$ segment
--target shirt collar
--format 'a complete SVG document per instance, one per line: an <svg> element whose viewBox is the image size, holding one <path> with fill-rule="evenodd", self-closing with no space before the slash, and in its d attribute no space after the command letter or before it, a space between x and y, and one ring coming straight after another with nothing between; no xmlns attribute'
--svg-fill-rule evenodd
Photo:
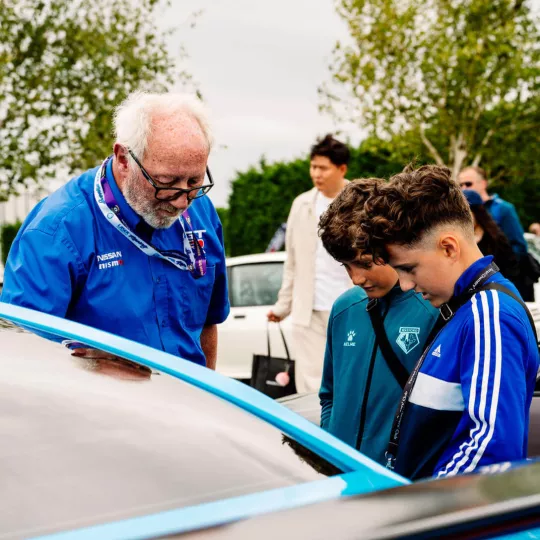
<svg viewBox="0 0 540 540"><path fill-rule="evenodd" d="M401 288L398 282L384 297L380 298L380 302L385 306L389 303L391 304L398 303L412 295L417 294L413 290L409 290L404 292Z"/></svg>
<svg viewBox="0 0 540 540"><path fill-rule="evenodd" d="M492 206L493 204L501 201L501 199L496 193L492 195L491 195L489 199L488 200L484 202L484 206L488 207L488 208Z"/></svg>
<svg viewBox="0 0 540 540"><path fill-rule="evenodd" d="M489 265L493 260L493 256L489 255L491 256L486 256L476 261L466 269L456 282L454 290L454 296L458 296L462 293L468 288L480 271Z"/></svg>
<svg viewBox="0 0 540 540"><path fill-rule="evenodd" d="M149 241L154 231L152 227L145 222L143 218L134 211L126 200L119 188L114 177L112 166L113 160L111 159L107 165L106 174L106 178L123 217L131 230L145 241Z"/></svg>

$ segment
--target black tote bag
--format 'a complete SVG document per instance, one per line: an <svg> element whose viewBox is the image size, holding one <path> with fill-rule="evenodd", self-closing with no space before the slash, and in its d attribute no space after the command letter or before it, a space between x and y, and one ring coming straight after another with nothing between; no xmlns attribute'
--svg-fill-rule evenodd
<svg viewBox="0 0 540 540"><path fill-rule="evenodd" d="M271 355L269 326L267 324L267 355L253 355L251 386L257 389L267 395L275 399L296 393L294 361L290 357L289 351L284 334L281 327L278 322L278 327L282 338L287 358L274 357ZM276 376L281 373L287 373L290 381L284 387L276 380Z"/></svg>

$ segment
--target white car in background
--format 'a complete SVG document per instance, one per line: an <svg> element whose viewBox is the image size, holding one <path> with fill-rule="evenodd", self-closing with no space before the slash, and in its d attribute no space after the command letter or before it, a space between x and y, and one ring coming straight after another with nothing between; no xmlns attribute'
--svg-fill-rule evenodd
<svg viewBox="0 0 540 540"><path fill-rule="evenodd" d="M227 263L229 294L231 311L227 320L219 326L217 371L232 378L245 380L251 378L253 354L267 354L267 332L270 333L271 356L286 357L285 350L277 324L267 322L266 315L277 299L277 295L281 286L284 262L286 258L286 252L274 252L227 258ZM291 347L291 322L289 317L280 324L284 334L291 357L294 359L294 352Z"/></svg>

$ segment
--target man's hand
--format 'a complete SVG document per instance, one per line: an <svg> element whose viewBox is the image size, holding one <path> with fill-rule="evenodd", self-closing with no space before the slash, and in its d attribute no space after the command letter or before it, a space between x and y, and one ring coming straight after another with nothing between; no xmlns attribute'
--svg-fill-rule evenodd
<svg viewBox="0 0 540 540"><path fill-rule="evenodd" d="M268 321L278 323L282 321L284 317L281 317L275 314L274 313L271 309L267 314L267 317Z"/></svg>

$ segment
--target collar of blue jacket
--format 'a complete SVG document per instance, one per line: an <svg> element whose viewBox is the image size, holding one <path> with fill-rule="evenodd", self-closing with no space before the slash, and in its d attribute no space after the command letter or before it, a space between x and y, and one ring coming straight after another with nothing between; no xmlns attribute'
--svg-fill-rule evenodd
<svg viewBox="0 0 540 540"><path fill-rule="evenodd" d="M486 256L476 261L465 270L459 278L456 283L454 289L454 296L458 296L465 291L467 287L469 287L473 280L481 270L489 265L493 260L493 256L489 255L491 256Z"/></svg>

